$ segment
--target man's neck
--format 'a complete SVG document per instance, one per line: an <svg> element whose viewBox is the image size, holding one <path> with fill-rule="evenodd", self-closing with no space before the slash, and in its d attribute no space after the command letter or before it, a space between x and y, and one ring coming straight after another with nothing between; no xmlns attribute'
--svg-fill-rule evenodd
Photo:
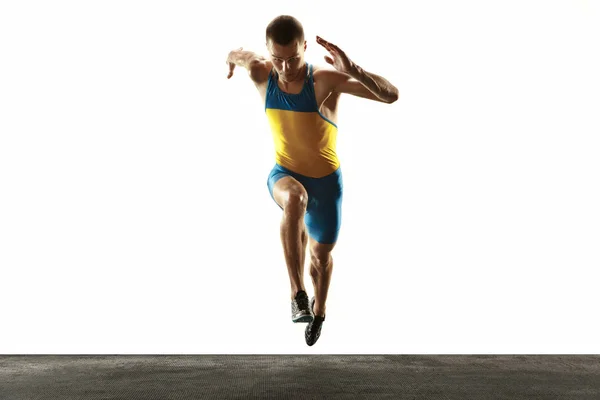
<svg viewBox="0 0 600 400"><path fill-rule="evenodd" d="M279 76L279 81L282 85L286 89L289 85L293 85L300 82L303 82L305 78L307 71L308 67L306 63L305 64L300 72L299 72L297 78L292 81L283 81Z"/></svg>

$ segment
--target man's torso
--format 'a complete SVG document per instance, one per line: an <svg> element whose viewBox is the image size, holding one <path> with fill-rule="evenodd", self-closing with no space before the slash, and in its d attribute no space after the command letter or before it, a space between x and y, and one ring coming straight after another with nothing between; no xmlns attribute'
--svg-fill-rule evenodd
<svg viewBox="0 0 600 400"><path fill-rule="evenodd" d="M275 157L278 164L295 172L310 177L322 177L333 173L339 166L339 161L336 153L337 121L337 107L339 99L339 93L331 93L330 86L325 81L320 69L305 63L306 68L300 71L301 78L284 86L280 81L271 63L267 61L265 68L267 78L260 82L254 82L261 96L273 135L275 147Z"/></svg>

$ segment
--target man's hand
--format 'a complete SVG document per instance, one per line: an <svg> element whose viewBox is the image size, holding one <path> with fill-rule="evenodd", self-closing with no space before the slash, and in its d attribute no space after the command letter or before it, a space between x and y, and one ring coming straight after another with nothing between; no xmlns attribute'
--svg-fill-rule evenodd
<svg viewBox="0 0 600 400"><path fill-rule="evenodd" d="M232 77L236 64L230 61L230 57L233 52L242 50L242 46L238 49L234 50L230 52L226 61L226 64L230 65L229 66L229 72L227 76L227 79L229 79Z"/></svg>
<svg viewBox="0 0 600 400"><path fill-rule="evenodd" d="M317 43L322 45L329 52L332 57L326 56L324 57L326 62L332 65L335 69L339 71L347 74L351 74L355 69L355 65L341 49L337 46L331 43L326 41L320 37L316 36Z"/></svg>

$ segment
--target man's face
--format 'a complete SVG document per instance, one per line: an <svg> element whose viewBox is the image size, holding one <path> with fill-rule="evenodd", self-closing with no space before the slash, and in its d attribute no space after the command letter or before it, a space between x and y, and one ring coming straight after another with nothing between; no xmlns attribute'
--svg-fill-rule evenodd
<svg viewBox="0 0 600 400"><path fill-rule="evenodd" d="M296 80L304 65L304 52L306 48L306 41L301 45L296 41L286 46L282 46L269 40L267 44L269 55L275 69L280 76L282 80L290 82Z"/></svg>

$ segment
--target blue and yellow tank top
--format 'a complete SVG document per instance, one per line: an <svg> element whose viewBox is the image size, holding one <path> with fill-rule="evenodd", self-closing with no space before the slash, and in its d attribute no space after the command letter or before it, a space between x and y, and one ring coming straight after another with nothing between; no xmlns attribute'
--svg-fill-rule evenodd
<svg viewBox="0 0 600 400"><path fill-rule="evenodd" d="M265 112L271 128L275 147L275 159L278 164L294 172L310 177L318 178L328 175L337 170L340 165L336 152L337 126L320 113L315 97L312 65L306 63L307 73L302 90L299 94L286 93L279 89L277 72L273 69L269 76L267 87L265 105Z"/></svg>

